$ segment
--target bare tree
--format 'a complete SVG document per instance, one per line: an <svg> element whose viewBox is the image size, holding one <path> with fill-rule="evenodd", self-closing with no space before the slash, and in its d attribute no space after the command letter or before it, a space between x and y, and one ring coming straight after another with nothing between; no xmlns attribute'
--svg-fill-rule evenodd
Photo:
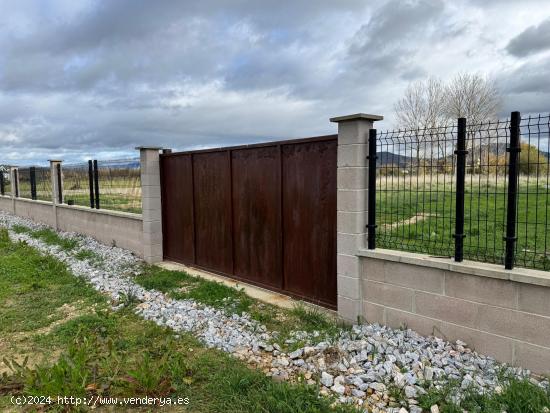
<svg viewBox="0 0 550 413"><path fill-rule="evenodd" d="M444 111L447 119L456 119L462 117L467 118L468 128L467 148L469 152L468 158L472 172L476 169L476 164L482 164L482 160L489 157L491 149L491 130L487 128L479 128L479 124L497 119L498 111L502 103L502 99L494 81L479 74L460 73L451 80L447 86Z"/></svg>
<svg viewBox="0 0 550 413"><path fill-rule="evenodd" d="M467 117L470 134L475 133L476 125L496 118L502 99L494 82L488 78L478 74L461 73L455 76L447 85L437 78L431 77L423 81L418 81L409 85L403 97L394 106L398 127L408 129L419 129L415 141L411 143L416 149L417 162L420 162L421 152L430 150L433 158L434 143L430 141L433 135L425 132L427 129L454 124L459 117ZM488 131L485 136L467 140L469 149L473 149L474 142L486 148L490 147L490 137ZM437 157L447 156L448 149L443 142L437 141ZM472 150L470 157L473 166L474 163L474 152L482 152Z"/></svg>
<svg viewBox="0 0 550 413"><path fill-rule="evenodd" d="M445 119L454 120L461 117L467 118L469 124L473 125L497 118L497 114L502 102L500 94L494 82L490 79L479 74L460 73L451 80L445 88L445 104L442 109Z"/></svg>
<svg viewBox="0 0 550 413"><path fill-rule="evenodd" d="M435 127L444 125L446 122L442 109L445 105L445 88L439 78L431 77L424 81L418 81L409 85L405 92L405 96L395 104L395 111L397 116L399 128L419 131L415 133L415 139L410 146L416 150L416 162L420 164L421 152L433 151L432 133L426 133L426 130Z"/></svg>
<svg viewBox="0 0 550 413"><path fill-rule="evenodd" d="M409 129L432 128L446 124L445 111L444 113L446 91L445 87L439 78L431 77L424 81L417 81L409 85L405 92L404 97L399 100L394 106L398 122L398 128Z"/></svg>

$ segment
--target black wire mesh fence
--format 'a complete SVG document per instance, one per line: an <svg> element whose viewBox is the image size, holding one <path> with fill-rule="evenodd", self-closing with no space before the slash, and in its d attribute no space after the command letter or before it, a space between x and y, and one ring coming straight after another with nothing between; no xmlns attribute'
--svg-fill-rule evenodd
<svg viewBox="0 0 550 413"><path fill-rule="evenodd" d="M51 172L50 167L34 167L35 191L35 199L46 201L52 201L52 187Z"/></svg>
<svg viewBox="0 0 550 413"><path fill-rule="evenodd" d="M520 136L519 171L517 227L516 260L517 265L534 268L550 269L550 115L538 115L521 118Z"/></svg>
<svg viewBox="0 0 550 413"><path fill-rule="evenodd" d="M11 195L11 181L10 166L6 165L0 165L0 195L4 195L7 196Z"/></svg>
<svg viewBox="0 0 550 413"><path fill-rule="evenodd" d="M32 199L31 190L31 182L30 167L19 167L17 171L18 179L18 187L19 191L18 196L22 198Z"/></svg>
<svg viewBox="0 0 550 413"><path fill-rule="evenodd" d="M89 170L88 162L83 163L63 164L62 168L63 180L63 193L64 203L71 205L87 206L90 207L90 193Z"/></svg>
<svg viewBox="0 0 550 413"><path fill-rule="evenodd" d="M140 159L132 159L101 161L97 161L97 165L99 190L99 204L101 208L137 213L141 213L142 209L141 196L141 180Z"/></svg>
<svg viewBox="0 0 550 413"><path fill-rule="evenodd" d="M139 158L131 159L101 161L93 160L83 163L63 165L63 192L65 203L75 205L86 206L99 209L115 210L136 213L141 213L141 174Z"/></svg>
<svg viewBox="0 0 550 413"><path fill-rule="evenodd" d="M550 190L549 139L550 121L548 114L520 118L516 111L517 124L513 125L514 113L511 119L464 126L462 136L458 125L427 129L378 132L376 139L375 221L376 247L424 253L434 256L457 257L457 250L465 259L500 264L505 263L508 269L514 264L530 268L550 270ZM506 254L507 245L512 249ZM516 184L510 185L510 178Z"/></svg>
<svg viewBox="0 0 550 413"><path fill-rule="evenodd" d="M438 255L449 256L453 255L453 244L455 196L454 187L455 159L453 153L456 137L456 126L429 129L387 131L379 134L377 145L376 215L377 233L376 239L378 247Z"/></svg>

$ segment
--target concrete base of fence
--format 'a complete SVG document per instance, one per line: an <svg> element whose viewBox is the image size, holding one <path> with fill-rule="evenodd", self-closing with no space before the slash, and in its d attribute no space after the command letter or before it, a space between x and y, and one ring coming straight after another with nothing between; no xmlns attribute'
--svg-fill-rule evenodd
<svg viewBox="0 0 550 413"><path fill-rule="evenodd" d="M450 341L462 340L477 351L494 357L503 362L524 367L541 374L550 374L550 273L526 269L505 270L499 266L475 262L457 263L450 259L441 259L399 251L381 250L360 250L358 256L360 263L360 288L362 292L362 315L368 322L376 322L396 328L405 326L424 335L435 335ZM346 289L346 284L338 287Z"/></svg>
<svg viewBox="0 0 550 413"><path fill-rule="evenodd" d="M48 225L59 230L75 232L90 236L105 244L117 246L132 251L142 258L144 254L143 239L143 221L141 215L115 211L97 210L78 206L58 205L54 209L51 202L32 200L21 198L13 198L6 196L0 196L0 209L25 218Z"/></svg>

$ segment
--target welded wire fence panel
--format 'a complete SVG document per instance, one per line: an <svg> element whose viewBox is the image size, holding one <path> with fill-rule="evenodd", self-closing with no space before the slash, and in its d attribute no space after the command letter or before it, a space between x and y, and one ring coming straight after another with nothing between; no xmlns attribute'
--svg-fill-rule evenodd
<svg viewBox="0 0 550 413"><path fill-rule="evenodd" d="M517 229L516 258L516 265L521 266L546 270L550 270L550 165L549 160L550 144L550 115L535 115L522 118L520 125L520 142L518 196Z"/></svg>
<svg viewBox="0 0 550 413"><path fill-rule="evenodd" d="M52 189L51 172L50 167L35 167L36 191L36 199L46 201L52 201Z"/></svg>
<svg viewBox="0 0 550 413"><path fill-rule="evenodd" d="M89 171L88 162L83 163L67 164L63 164L62 168L63 180L63 191L64 201L66 204L70 204L90 207L90 198Z"/></svg>
<svg viewBox="0 0 550 413"><path fill-rule="evenodd" d="M10 167L7 165L0 165L0 173L1 177L0 178L2 181L0 185L0 193L1 195L10 196L11 194L11 184Z"/></svg>
<svg viewBox="0 0 550 413"><path fill-rule="evenodd" d="M473 125L467 124L466 147L468 152L466 158L465 193L465 223L464 258L477 261L502 264L505 250L504 236L506 231L507 188L508 156L507 148L509 144L510 128L510 120L503 120Z"/></svg>
<svg viewBox="0 0 550 413"><path fill-rule="evenodd" d="M31 199L31 186L30 171L30 167L22 167L18 168L19 192L19 198L26 198Z"/></svg>
<svg viewBox="0 0 550 413"><path fill-rule="evenodd" d="M135 213L141 213L142 209L141 200L141 178L140 161L138 157L134 159L114 160L103 161L98 160L97 164L98 168L100 209L105 209L116 210Z"/></svg>
<svg viewBox="0 0 550 413"><path fill-rule="evenodd" d="M387 131L378 133L377 144L376 218L377 230L376 242L378 247L425 253L440 256L453 256L453 240L455 207L454 178L455 168L454 147L456 143L456 126L428 129Z"/></svg>
<svg viewBox="0 0 550 413"><path fill-rule="evenodd" d="M520 151L515 175L510 167L512 146L511 131L514 127L509 119L466 125L465 161L464 224L463 255L466 259L503 265L505 260L507 227L516 228L516 237L508 238L516 244L513 260L517 266L546 270L550 270L550 115L532 115L522 118L519 124L519 143ZM457 127L452 126L429 129L379 132L377 140L376 195L376 247L424 253L437 256L453 256L457 220L456 213L457 193L457 152ZM510 175L518 182L517 195L509 184ZM507 213L515 198L517 213L515 217L512 209L509 218Z"/></svg>

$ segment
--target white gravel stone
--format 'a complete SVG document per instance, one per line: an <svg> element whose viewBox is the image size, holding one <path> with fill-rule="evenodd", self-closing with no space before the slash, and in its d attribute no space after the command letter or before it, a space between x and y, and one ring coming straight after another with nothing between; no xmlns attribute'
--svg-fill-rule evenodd
<svg viewBox="0 0 550 413"><path fill-rule="evenodd" d="M12 240L25 242L42 253L54 256L66 264L73 274L84 279L112 299L114 310L123 308L128 300L137 300L136 312L144 318L179 332L190 332L208 346L256 360L266 358L276 371L271 375L278 380L285 380L296 374L320 375L320 382L324 387L342 395L349 386L352 396L341 396L344 401L364 402L379 411L389 411L387 386L395 384L404 389L407 397L412 403L417 396L426 391L416 384L442 385L449 378L459 380L463 389L473 386L480 391L492 392L503 388L498 381L499 370L521 378L530 377L530 371L499 364L493 359L473 351L462 341L451 343L432 336L424 337L411 330L398 330L376 324L354 325L351 330L343 330L338 337L323 337L321 332L294 331L286 344L303 342L305 346L285 355L277 340L278 333L269 331L245 313L238 315L227 315L224 311L203 305L191 300L175 300L158 291L145 289L131 279L140 272L142 261L126 250L102 244L92 238L72 233L59 233L60 236L78 240L76 251L68 252L54 245L49 245L24 233L18 234L10 229L16 224L35 229L45 228L43 225L0 211L0 227L7 227ZM99 256L99 260L80 261L73 256L78 250L90 250ZM536 384L548 389L548 381L530 378ZM410 413L420 413L419 407L409 403ZM431 413L438 413L440 409L435 405L431 407ZM375 392L370 395L365 395L369 387Z"/></svg>

